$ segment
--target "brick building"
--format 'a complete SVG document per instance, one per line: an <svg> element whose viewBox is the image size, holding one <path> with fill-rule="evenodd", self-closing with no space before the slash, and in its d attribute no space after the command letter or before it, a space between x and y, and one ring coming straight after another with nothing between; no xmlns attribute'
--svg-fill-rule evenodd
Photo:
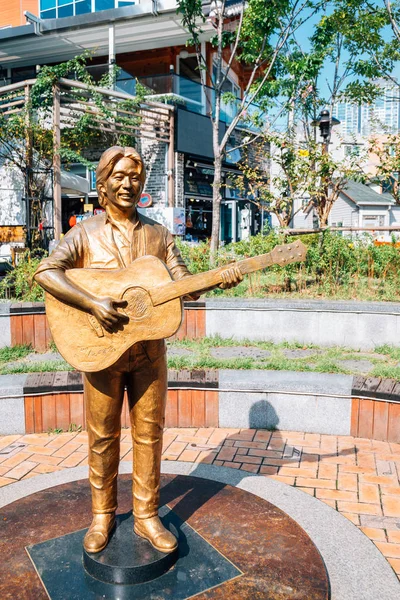
<svg viewBox="0 0 400 600"><path fill-rule="evenodd" d="M177 208L182 222L175 233L182 233L190 240L197 241L209 237L211 228L213 163L212 146L212 131L208 113L212 104L212 90L206 93L202 87L195 54L186 44L187 37L176 11L176 0L147 0L136 2L125 0L23 0L12 3L14 10L0 9L0 50L0 82L3 86L35 77L41 65L62 62L91 49L93 56L89 68L96 79L116 63L120 68L115 89L134 96L136 80L150 89L154 99L161 95L177 107L174 113L174 128L175 132L172 165L169 143L139 140L138 147L146 163L148 177L145 193L152 204L147 213L172 226L170 207ZM224 179L221 221L221 239L226 242L242 239L257 232L261 226L261 217L255 205L242 198L237 190L228 186L233 174L237 172L236 162L240 159L240 150L227 155L224 165ZM74 176L87 180L89 189L85 193L72 187L62 189L63 229L68 229L68 214L82 209L82 203L97 205L94 176L83 165L72 165L69 186ZM246 82L246 72L235 60L226 80L225 88L240 98ZM212 73L214 51L209 41L215 31L208 19L203 25L202 50ZM235 104L222 106L221 125L223 131L233 117ZM237 139L249 133L238 128L232 138L230 147L234 147ZM26 24L23 14L27 10Z"/></svg>

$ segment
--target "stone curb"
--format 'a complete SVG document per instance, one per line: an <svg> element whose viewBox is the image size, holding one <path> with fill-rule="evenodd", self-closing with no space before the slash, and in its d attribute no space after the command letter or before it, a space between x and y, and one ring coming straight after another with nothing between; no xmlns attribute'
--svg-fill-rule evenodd
<svg viewBox="0 0 400 600"><path fill-rule="evenodd" d="M362 398L373 399L390 403L388 407L400 403L400 383L393 380L325 373L257 370L235 370L222 369L218 371L196 370L170 371L168 386L170 390L197 390L203 394L209 391L216 392L215 425L226 428L276 429L335 435L358 435L359 420L357 407L354 403L363 402ZM25 433L25 402L31 402L34 396L83 393L82 373L73 372L32 373L0 376L0 434ZM393 412L393 418L386 415L392 426L387 441L397 441L395 420L397 412ZM360 429L361 438L368 435ZM372 429L369 436L375 438ZM389 427L385 420L383 427Z"/></svg>
<svg viewBox="0 0 400 600"><path fill-rule="evenodd" d="M301 371L278 371L259 369L246 370L222 369L217 370L197 369L191 370L185 369L178 372L174 370L169 370L168 382L169 388L183 388L194 389L198 388L219 389L223 391L240 390L255 392L274 392L322 395L366 398L387 400L400 404L400 382L393 379L338 374ZM75 392L83 392L82 373L74 371L61 371L59 372L42 372L0 375L0 400L6 396L13 397L38 393Z"/></svg>
<svg viewBox="0 0 400 600"><path fill-rule="evenodd" d="M320 552L324 561L329 575L331 587L331 600L397 600L400 596L400 584L394 572L384 557L371 541L348 520L335 510L316 499L290 486L263 476L245 474L225 467L179 462L162 461L162 473L188 475L220 482L237 487L254 494L270 502L282 510L297 522L307 533ZM69 482L87 478L87 467L78 467L39 476L18 482L0 489L0 508L36 492ZM121 462L120 473L130 473L133 465L129 462Z"/></svg>

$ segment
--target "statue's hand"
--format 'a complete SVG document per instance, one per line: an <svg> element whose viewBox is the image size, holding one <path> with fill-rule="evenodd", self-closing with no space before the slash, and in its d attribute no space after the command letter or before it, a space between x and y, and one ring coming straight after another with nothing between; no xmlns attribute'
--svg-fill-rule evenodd
<svg viewBox="0 0 400 600"><path fill-rule="evenodd" d="M229 267L224 271L221 274L223 281L219 286L222 289L229 289L236 286L243 280L243 276L238 266L237 265Z"/></svg>
<svg viewBox="0 0 400 600"><path fill-rule="evenodd" d="M126 307L127 303L125 300L116 300L110 297L106 297L104 298L98 298L94 299L91 308L91 312L99 322L107 331L112 332L119 325L128 321L128 317L125 315L117 311L116 308L120 307L122 308Z"/></svg>

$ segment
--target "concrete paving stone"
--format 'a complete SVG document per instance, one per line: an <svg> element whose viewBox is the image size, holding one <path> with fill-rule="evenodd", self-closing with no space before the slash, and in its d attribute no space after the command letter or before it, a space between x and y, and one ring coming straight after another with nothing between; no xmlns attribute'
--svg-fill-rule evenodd
<svg viewBox="0 0 400 600"><path fill-rule="evenodd" d="M32 462L27 460L24 461L17 466L10 470L7 474L7 478L12 479L20 480L21 479L29 472L37 466L37 463Z"/></svg>
<svg viewBox="0 0 400 600"><path fill-rule="evenodd" d="M0 477L0 487L6 486L10 484L15 482L15 480L14 479L10 479L6 477Z"/></svg>
<svg viewBox="0 0 400 600"><path fill-rule="evenodd" d="M323 352L322 350L316 349L304 349L298 348L300 349L283 349L282 351L285 356L286 357L290 359L300 359L304 358L318 354L322 354Z"/></svg>
<svg viewBox="0 0 400 600"><path fill-rule="evenodd" d="M359 485L359 501L363 503L376 504L380 504L380 496L379 489L378 485L361 483Z"/></svg>
<svg viewBox="0 0 400 600"><path fill-rule="evenodd" d="M327 480L321 480L317 478L303 477L298 477L295 484L301 487L306 487L332 489L336 489L336 482Z"/></svg>
<svg viewBox="0 0 400 600"><path fill-rule="evenodd" d="M337 483L339 490L346 491L357 491L358 487L357 475L348 473L339 473ZM321 476L320 471L319 472L319 476ZM331 465L324 466L327 467Z"/></svg>
<svg viewBox="0 0 400 600"><path fill-rule="evenodd" d="M400 578L400 559L388 558L388 562L390 563L394 570Z"/></svg>
<svg viewBox="0 0 400 600"><path fill-rule="evenodd" d="M337 360L335 361L338 366L346 370L356 373L364 373L366 374L373 370L374 364L367 360L359 359L361 360L353 359L346 359L342 360Z"/></svg>
<svg viewBox="0 0 400 600"><path fill-rule="evenodd" d="M387 530L388 531L400 531L400 514L396 517L378 516L360 515L361 526Z"/></svg>
<svg viewBox="0 0 400 600"><path fill-rule="evenodd" d="M338 501L338 510L342 512L356 513L362 515L362 514L367 515L381 515L382 513L381 507L377 505L373 505L365 503L353 502L342 501Z"/></svg>
<svg viewBox="0 0 400 600"><path fill-rule="evenodd" d="M357 493L353 492L345 491L341 491L336 489L332 489L316 488L316 497L323 500L342 500L352 502L357 502Z"/></svg>
<svg viewBox="0 0 400 600"><path fill-rule="evenodd" d="M400 498L392 496L382 496L382 503L384 515L388 517L400 517Z"/></svg>
<svg viewBox="0 0 400 600"><path fill-rule="evenodd" d="M259 466L254 464L242 464L240 468L243 471L245 471L253 473L258 473L259 469Z"/></svg>
<svg viewBox="0 0 400 600"><path fill-rule="evenodd" d="M64 360L60 353L56 352L46 352L44 353L32 353L27 355L23 360L23 362L37 362L58 361L62 361Z"/></svg>
<svg viewBox="0 0 400 600"><path fill-rule="evenodd" d="M342 514L344 516L355 525L358 527L359 527L360 521L360 516L356 514L350 513L340 512L340 514Z"/></svg>
<svg viewBox="0 0 400 600"><path fill-rule="evenodd" d="M386 538L385 531L382 529L365 527L361 527L361 531L368 537L373 540L385 542Z"/></svg>
<svg viewBox="0 0 400 600"><path fill-rule="evenodd" d="M400 487L390 486L385 486L381 485L380 488L382 495L396 496L400 496Z"/></svg>
<svg viewBox="0 0 400 600"><path fill-rule="evenodd" d="M172 346L168 346L167 351L168 356L171 357L189 357L194 356L194 354L192 350L185 348Z"/></svg>
<svg viewBox="0 0 400 600"><path fill-rule="evenodd" d="M400 531L394 531L392 532L388 532L388 541L392 543L395 543L400 544Z"/></svg>
<svg viewBox="0 0 400 600"><path fill-rule="evenodd" d="M247 358L251 358L255 360L260 360L268 358L272 355L270 351L261 349L257 347L245 346L225 346L223 347L215 347L210 349L210 354L215 358L229 360L227 359Z"/></svg>
<svg viewBox="0 0 400 600"><path fill-rule="evenodd" d="M377 546L384 556L394 558L400 559L400 544L395 543L381 542L377 541L376 544Z"/></svg>

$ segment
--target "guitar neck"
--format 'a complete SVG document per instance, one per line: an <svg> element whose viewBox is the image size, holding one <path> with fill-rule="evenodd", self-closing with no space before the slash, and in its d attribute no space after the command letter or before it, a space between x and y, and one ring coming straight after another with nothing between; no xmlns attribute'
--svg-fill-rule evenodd
<svg viewBox="0 0 400 600"><path fill-rule="evenodd" d="M173 281L158 287L157 286L149 290L150 295L154 306L167 302L176 298L181 297L212 288L216 287L223 282L222 273L232 266L238 267L243 275L251 273L268 267L274 264L280 264L282 265L301 260L304 260L306 251L304 246L300 241L293 244L277 247L270 253L252 257L205 272L183 278L177 281Z"/></svg>

